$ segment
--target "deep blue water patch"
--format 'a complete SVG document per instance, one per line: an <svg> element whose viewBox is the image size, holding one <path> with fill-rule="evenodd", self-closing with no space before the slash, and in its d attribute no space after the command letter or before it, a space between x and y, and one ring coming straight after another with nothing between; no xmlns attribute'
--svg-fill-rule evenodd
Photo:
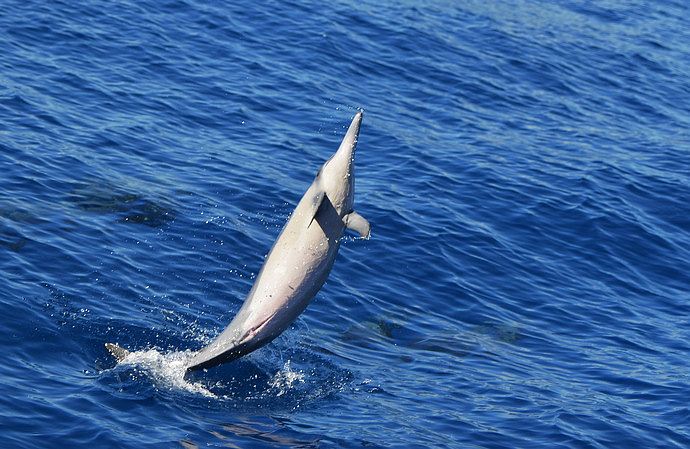
<svg viewBox="0 0 690 449"><path fill-rule="evenodd" d="M0 425L3 447L419 447L533 448L690 447L690 321L690 37L687 4L673 1L535 2L364 2L228 4L182 1L90 2L3 2L0 6L0 325L4 362L0 367ZM358 149L356 209L373 224L372 240L346 239L327 284L297 322L274 343L234 363L183 380L179 361L220 332L239 308L277 234L321 164L334 150L356 109L366 110ZM113 341L136 351L136 363L116 364L102 344Z"/></svg>

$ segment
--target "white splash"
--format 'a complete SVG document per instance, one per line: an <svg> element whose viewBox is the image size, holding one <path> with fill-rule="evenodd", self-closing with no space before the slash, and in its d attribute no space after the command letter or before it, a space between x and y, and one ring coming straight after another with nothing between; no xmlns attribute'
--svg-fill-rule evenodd
<svg viewBox="0 0 690 449"><path fill-rule="evenodd" d="M195 353L189 350L178 352L162 353L154 349L143 350L130 352L118 363L117 367L123 367L130 366L138 370L144 371L154 382L157 386L172 389L178 389L212 398L218 397L200 383L187 381L185 377L187 363Z"/></svg>
<svg viewBox="0 0 690 449"><path fill-rule="evenodd" d="M303 382L305 376L303 372L299 370L292 370L289 359L284 365L282 369L277 372L269 382L269 385L277 390L277 396L281 396L291 389L296 382Z"/></svg>

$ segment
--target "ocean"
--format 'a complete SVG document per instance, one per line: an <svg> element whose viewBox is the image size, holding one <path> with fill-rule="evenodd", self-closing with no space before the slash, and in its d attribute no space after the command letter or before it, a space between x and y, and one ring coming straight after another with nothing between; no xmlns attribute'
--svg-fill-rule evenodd
<svg viewBox="0 0 690 449"><path fill-rule="evenodd" d="M464 1L204 2L188 0L4 1L0 5L0 347L0 446L7 448L628 448L690 448L690 26L690 5L680 1ZM372 224L372 239L345 238L328 281L298 320L273 343L237 361L184 378L184 362L228 324L243 302L273 242L322 163L335 151L349 122L359 108L365 111L357 152L355 209ZM114 341L134 352L126 362L117 363L103 345Z"/></svg>

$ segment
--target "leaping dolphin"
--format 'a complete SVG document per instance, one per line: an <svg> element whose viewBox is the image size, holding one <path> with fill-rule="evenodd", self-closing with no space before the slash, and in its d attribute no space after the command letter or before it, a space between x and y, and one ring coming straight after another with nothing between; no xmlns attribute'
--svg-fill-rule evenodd
<svg viewBox="0 0 690 449"><path fill-rule="evenodd" d="M323 165L295 209L266 258L253 286L238 313L224 331L209 344L194 354L187 366L187 371L209 368L241 357L267 344L280 335L305 309L327 279L335 260L345 228L358 232L361 237L370 238L370 223L353 210L354 196L354 156L363 113L356 113L337 151ZM122 360L129 352L109 342L106 347L118 360Z"/></svg>
<svg viewBox="0 0 690 449"><path fill-rule="evenodd" d="M354 156L363 113L356 113L338 150L321 168L292 214L269 253L242 307L229 325L215 340L195 354L187 366L188 371L208 368L239 358L269 343L283 332L305 309L327 279L335 260L345 228L356 231L363 237L368 238L370 234L370 223L353 210L354 196Z"/></svg>

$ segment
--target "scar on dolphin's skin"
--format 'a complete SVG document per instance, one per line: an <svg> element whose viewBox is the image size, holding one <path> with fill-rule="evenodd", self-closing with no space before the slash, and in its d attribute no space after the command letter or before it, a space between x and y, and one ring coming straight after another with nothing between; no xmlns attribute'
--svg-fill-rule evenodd
<svg viewBox="0 0 690 449"><path fill-rule="evenodd" d="M370 223L354 210L354 160L363 114L359 110L355 115L337 151L324 163L287 222L266 258L264 264L242 306L229 325L209 344L194 354L187 366L188 371L208 368L237 359L269 343L284 331L305 309L327 279L336 258L342 237L346 229L356 232L363 238L370 238ZM108 350L118 358L125 350L116 345L109 344ZM312 226L315 221L319 226Z"/></svg>

